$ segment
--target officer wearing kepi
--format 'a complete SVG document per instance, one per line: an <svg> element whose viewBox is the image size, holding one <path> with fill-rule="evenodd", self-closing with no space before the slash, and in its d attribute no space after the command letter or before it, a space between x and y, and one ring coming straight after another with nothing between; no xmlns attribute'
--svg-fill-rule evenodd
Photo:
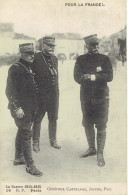
<svg viewBox="0 0 128 195"><path fill-rule="evenodd" d="M19 45L20 53L21 53L21 57L18 62L14 64L9 68L7 81L6 90L6 94L9 101L8 109L9 108L10 109L12 117L14 118L15 123L18 128L18 129L15 141L15 158L13 162L13 165L20 165L27 164L26 169L27 173L30 173L31 175L38 176L38 177L43 175L43 173L41 172L35 167L34 162L32 157L31 142L32 133L31 128L35 115L37 108L37 92L38 90L35 82L33 73L31 69L31 64L33 63L34 55L34 48L32 43L25 43Z"/></svg>
<svg viewBox="0 0 128 195"><path fill-rule="evenodd" d="M88 52L87 54L82 55L77 58L74 69L74 78L77 83L81 85L80 91L80 95L81 105L83 115L83 119L82 123L85 128L85 131L89 147L89 148L85 153L80 155L81 159L82 158L97 154L97 158L98 166L102 167L105 165L105 161L103 156L103 152L105 144L106 136L106 127L108 119L109 96L109 90L107 85L107 81L108 82L112 81L113 77L113 73L111 63L108 57L99 53L98 54L99 45L99 41L96 34L84 38ZM95 142L95 132L94 128L96 127L97 129L97 151L96 153Z"/></svg>
<svg viewBox="0 0 128 195"><path fill-rule="evenodd" d="M44 116L47 111L49 124L48 123L50 145L56 149L60 149L61 148L57 143L56 135L57 127L58 112L59 102L59 97L58 76L58 61L55 55L54 56L55 44L55 38L50 36L46 36L39 40L39 46L41 50L40 52L36 53L34 59L33 70L35 73L35 78L38 86L39 92L39 109L37 113L34 121L33 130L33 149L36 153L40 151L39 140L40 142L40 137L41 123Z"/></svg>

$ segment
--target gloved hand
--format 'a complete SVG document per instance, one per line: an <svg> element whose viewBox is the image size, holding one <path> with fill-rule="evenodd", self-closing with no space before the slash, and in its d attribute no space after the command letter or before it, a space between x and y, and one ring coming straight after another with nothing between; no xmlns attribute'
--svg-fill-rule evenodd
<svg viewBox="0 0 128 195"><path fill-rule="evenodd" d="M84 74L83 76L83 80L91 79L91 75L89 74Z"/></svg>
<svg viewBox="0 0 128 195"><path fill-rule="evenodd" d="M91 74L91 81L95 81L96 79L96 75L95 74Z"/></svg>
<svg viewBox="0 0 128 195"><path fill-rule="evenodd" d="M17 108L19 109L15 110L16 117L20 119L23 118L24 114L25 115L23 110L21 109L23 108Z"/></svg>

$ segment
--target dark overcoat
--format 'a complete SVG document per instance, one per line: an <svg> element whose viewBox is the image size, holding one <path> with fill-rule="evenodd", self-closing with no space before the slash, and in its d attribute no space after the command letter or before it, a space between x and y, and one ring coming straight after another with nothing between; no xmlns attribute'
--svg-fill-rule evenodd
<svg viewBox="0 0 128 195"><path fill-rule="evenodd" d="M27 63L24 60L20 59L17 63L12 65L9 69L8 73L6 89L6 94L9 101L8 108L10 109L13 116L15 118L14 111L15 110L20 107L22 108L25 114L26 119L31 120L32 114L32 113L36 111L37 107L37 88L33 75L33 73L29 71L29 67Z"/></svg>
<svg viewBox="0 0 128 195"><path fill-rule="evenodd" d="M41 52L36 52L35 55L34 59L33 66L32 68L35 74L35 79L37 83L39 91L39 100L42 102L46 102L46 101L54 104L57 100L58 101L59 92L58 81L58 61L56 57L57 56L48 56ZM52 75L50 69L54 69L56 73L55 75Z"/></svg>
<svg viewBox="0 0 128 195"><path fill-rule="evenodd" d="M113 77L113 73L111 63L108 57L104 55L100 54L96 54L92 55L88 53L88 54L83 55L78 57L75 65L74 72L74 78L77 83L81 85L80 93L81 105L83 115L83 119L82 123L84 127L89 128L90 128L89 124L99 124L101 129L106 127L106 124L108 120L108 116L109 98L109 89L106 83L112 81ZM88 74L95 75L96 80L92 81L91 79L84 80L84 74Z"/></svg>
<svg viewBox="0 0 128 195"><path fill-rule="evenodd" d="M88 53L83 55L82 55L77 58L74 69L74 78L77 83L81 85L80 94L80 98L82 102L84 102L90 100L90 98L96 99L98 101L99 98L99 101L109 96L109 90L107 84L107 82L108 82L112 81L113 77L113 72L110 60L109 59L106 55L99 54L96 54L92 55ZM83 75L85 74L93 74L96 76L96 80L94 81L88 80L84 80ZM99 68L99 72L98 70Z"/></svg>

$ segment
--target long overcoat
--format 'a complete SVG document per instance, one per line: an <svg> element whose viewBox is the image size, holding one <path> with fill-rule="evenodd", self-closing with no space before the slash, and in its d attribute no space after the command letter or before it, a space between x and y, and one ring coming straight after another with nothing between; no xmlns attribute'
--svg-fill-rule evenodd
<svg viewBox="0 0 128 195"><path fill-rule="evenodd" d="M17 63L13 64L9 69L8 73L6 89L6 94L9 101L8 108L10 109L13 116L15 118L14 112L16 109L21 107L23 110L25 114L26 120L31 120L33 112L35 112L37 109L37 95L38 91L37 86L35 82L33 73L31 72L30 72L28 64L23 60L21 58Z"/></svg>
<svg viewBox="0 0 128 195"><path fill-rule="evenodd" d="M33 65L33 70L35 74L35 79L37 83L39 92L39 101L44 102L50 102L50 104L58 102L59 93L58 78L58 61L56 57L57 56L48 56L44 54L41 52L36 52L35 55ZM53 70L54 68L54 73L52 74L51 70Z"/></svg>

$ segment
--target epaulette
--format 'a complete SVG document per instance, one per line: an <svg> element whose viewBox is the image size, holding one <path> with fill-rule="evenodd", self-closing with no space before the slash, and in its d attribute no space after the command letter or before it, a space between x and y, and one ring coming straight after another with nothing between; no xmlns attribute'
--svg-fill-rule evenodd
<svg viewBox="0 0 128 195"><path fill-rule="evenodd" d="M10 69L15 69L19 67L18 61L17 63L12 64L10 67Z"/></svg>
<svg viewBox="0 0 128 195"><path fill-rule="evenodd" d="M21 64L17 62L18 63L13 64L18 67L18 66Z"/></svg>

